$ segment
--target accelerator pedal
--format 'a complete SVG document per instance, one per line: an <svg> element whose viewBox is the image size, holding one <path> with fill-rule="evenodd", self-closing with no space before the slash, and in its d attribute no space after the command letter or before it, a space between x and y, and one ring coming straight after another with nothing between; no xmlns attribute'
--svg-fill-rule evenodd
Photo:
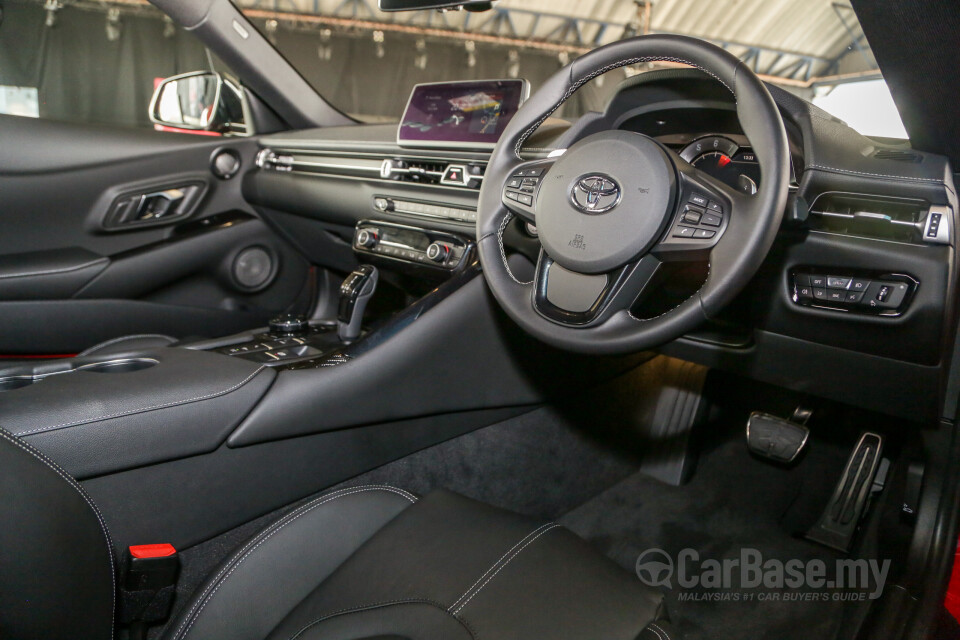
<svg viewBox="0 0 960 640"><path fill-rule="evenodd" d="M873 432L863 432L848 460L840 480L822 515L814 527L809 530L805 537L810 540L843 552L848 552L852 545L857 528L872 495L882 490L890 462L882 459L883 437Z"/></svg>

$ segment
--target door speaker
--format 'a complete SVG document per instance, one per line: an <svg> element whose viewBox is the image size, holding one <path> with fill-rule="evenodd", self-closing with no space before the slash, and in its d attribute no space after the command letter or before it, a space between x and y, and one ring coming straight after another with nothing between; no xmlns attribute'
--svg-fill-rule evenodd
<svg viewBox="0 0 960 640"><path fill-rule="evenodd" d="M276 261L269 251L258 245L241 250L234 259L231 272L235 283L238 287L246 291L258 291L269 285L275 277L277 269Z"/></svg>

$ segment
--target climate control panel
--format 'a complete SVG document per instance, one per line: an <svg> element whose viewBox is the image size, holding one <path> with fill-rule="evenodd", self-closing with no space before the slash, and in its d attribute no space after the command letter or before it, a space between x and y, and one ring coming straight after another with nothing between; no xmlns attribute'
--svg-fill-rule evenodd
<svg viewBox="0 0 960 640"><path fill-rule="evenodd" d="M376 221L364 221L357 224L354 235L353 248L358 253L405 263L453 271L470 261L468 257L472 251L473 243L455 235L432 230Z"/></svg>

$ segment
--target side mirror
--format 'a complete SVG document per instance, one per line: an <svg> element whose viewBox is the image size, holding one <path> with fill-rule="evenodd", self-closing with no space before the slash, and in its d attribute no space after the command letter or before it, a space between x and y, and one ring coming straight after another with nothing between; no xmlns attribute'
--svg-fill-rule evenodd
<svg viewBox="0 0 960 640"><path fill-rule="evenodd" d="M246 134L246 129L241 88L215 72L197 71L166 78L157 85L149 106L149 118L155 125L189 131L199 131L223 134Z"/></svg>

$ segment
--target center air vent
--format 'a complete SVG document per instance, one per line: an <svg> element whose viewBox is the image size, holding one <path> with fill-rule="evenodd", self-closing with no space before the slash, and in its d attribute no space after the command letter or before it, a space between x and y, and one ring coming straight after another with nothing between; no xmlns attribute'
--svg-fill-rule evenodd
<svg viewBox="0 0 960 640"><path fill-rule="evenodd" d="M945 207L931 207L928 201L837 192L828 192L819 195L810 206L810 224L814 229L850 235L908 242L938 242L947 237L952 218L952 211ZM937 215L937 222L933 229L933 235L929 235L933 214ZM942 223L944 228L942 234L939 228Z"/></svg>
<svg viewBox="0 0 960 640"><path fill-rule="evenodd" d="M486 164L481 162L434 158L404 157L384 158L380 155L362 153L336 154L315 151L262 149L257 156L256 165L264 170L369 179L380 179L476 190L481 186Z"/></svg>
<svg viewBox="0 0 960 640"><path fill-rule="evenodd" d="M483 177L484 167L478 163L461 163L410 158L392 158L383 160L380 173L381 178L401 181L475 189L479 189Z"/></svg>

